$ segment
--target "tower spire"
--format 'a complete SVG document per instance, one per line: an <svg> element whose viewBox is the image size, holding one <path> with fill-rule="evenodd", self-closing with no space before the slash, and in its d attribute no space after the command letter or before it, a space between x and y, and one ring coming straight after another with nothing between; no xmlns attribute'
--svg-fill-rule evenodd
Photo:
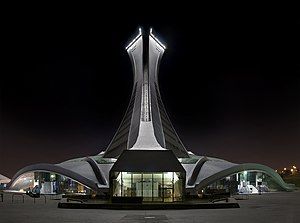
<svg viewBox="0 0 300 223"><path fill-rule="evenodd" d="M188 157L188 154L172 125L168 117L162 102L158 86L158 78L157 78L160 62L166 48L154 35L151 28L148 36L142 33L142 29L139 27L139 33L128 45L126 49L132 64L134 76L134 80L133 89L130 102L124 117L116 133L104 154L104 157L116 157L121 154L122 151L128 149L153 149L151 150L167 149L172 150L177 157Z"/></svg>

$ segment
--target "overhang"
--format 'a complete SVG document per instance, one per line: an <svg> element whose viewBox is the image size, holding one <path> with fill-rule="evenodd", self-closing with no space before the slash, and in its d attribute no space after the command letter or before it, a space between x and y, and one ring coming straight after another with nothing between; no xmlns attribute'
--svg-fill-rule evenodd
<svg viewBox="0 0 300 223"><path fill-rule="evenodd" d="M185 172L185 170L171 150L124 150L112 168L110 172Z"/></svg>

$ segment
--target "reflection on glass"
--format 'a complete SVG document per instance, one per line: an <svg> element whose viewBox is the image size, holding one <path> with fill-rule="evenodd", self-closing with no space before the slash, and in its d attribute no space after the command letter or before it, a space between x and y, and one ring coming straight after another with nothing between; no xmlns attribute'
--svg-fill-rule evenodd
<svg viewBox="0 0 300 223"><path fill-rule="evenodd" d="M12 184L11 189L19 191L28 191L33 189L37 185L41 185L41 194L77 194L75 193L84 194L91 194L92 190L77 182L65 176L50 172L30 172L20 175L17 180Z"/></svg>
<svg viewBox="0 0 300 223"><path fill-rule="evenodd" d="M134 197L143 197L143 202L165 202L182 201L183 185L183 174L178 172L146 173L148 172L119 172L113 174L112 184L113 196Z"/></svg>

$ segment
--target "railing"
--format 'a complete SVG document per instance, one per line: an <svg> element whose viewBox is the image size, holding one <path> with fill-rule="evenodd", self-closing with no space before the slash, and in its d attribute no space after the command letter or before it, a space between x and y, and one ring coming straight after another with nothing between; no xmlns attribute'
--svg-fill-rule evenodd
<svg viewBox="0 0 300 223"><path fill-rule="evenodd" d="M44 197L44 201L46 205L46 195L42 194L40 194L40 197L34 197L34 204L36 202L36 198L40 198Z"/></svg>
<svg viewBox="0 0 300 223"><path fill-rule="evenodd" d="M25 201L24 195L25 195L27 194L19 193L13 193L12 196L12 202L16 201L15 200L16 195L17 196L21 196L22 198L22 203L26 202ZM36 201L36 199L38 199L43 198L44 200L45 205L47 201L46 195L42 194L40 194L39 197L32 197L35 205ZM2 198L2 203L3 201L3 197ZM3 194L1 195L3 196Z"/></svg>
<svg viewBox="0 0 300 223"><path fill-rule="evenodd" d="M26 193L18 192L2 192L1 190L0 195L0 202L4 202L4 195L6 194L10 194L12 195L11 199L12 203L13 203L17 201L22 201L20 202L25 203L25 199L27 194ZM28 197L29 197L33 198L33 202L35 205L37 199L43 200L45 204L47 203L47 199L50 200L61 200L61 194L39 194L38 196L34 197L28 195ZM49 196L48 198L46 197ZM20 199L17 199L18 198Z"/></svg>
<svg viewBox="0 0 300 223"><path fill-rule="evenodd" d="M24 194L15 193L13 194L12 195L12 202L14 202L15 195L16 196L21 196L22 198L23 204L24 202Z"/></svg>

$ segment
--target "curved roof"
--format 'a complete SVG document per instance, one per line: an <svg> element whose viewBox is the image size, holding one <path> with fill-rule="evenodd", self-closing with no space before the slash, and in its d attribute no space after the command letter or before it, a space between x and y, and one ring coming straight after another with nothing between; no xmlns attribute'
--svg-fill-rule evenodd
<svg viewBox="0 0 300 223"><path fill-rule="evenodd" d="M110 171L116 171L120 170L125 171L157 171L159 170L186 171L186 189L200 190L216 181L236 173L244 171L262 171L269 175L283 190L290 191L294 190L293 185L286 184L282 179L279 174L269 167L261 164L252 163L238 164L232 163L218 158L195 156L198 160L197 162L182 164L181 165L173 153L169 150L144 151L140 150L125 150L116 162L117 163L101 164L97 164L93 158L81 158L69 160L59 164L45 164L45 163L30 165L18 171L8 185L10 189L13 184L22 174L33 171L39 171L52 172L66 176L96 191L109 188L108 181Z"/></svg>
<svg viewBox="0 0 300 223"><path fill-rule="evenodd" d="M0 175L0 183L2 183L6 184L10 182L10 179L7 177L1 174Z"/></svg>
<svg viewBox="0 0 300 223"><path fill-rule="evenodd" d="M203 157L197 161L194 168L192 173L189 179L188 180L187 184L191 186L191 185L195 184L195 183L197 179L197 177L201 169L205 162L209 160L207 157Z"/></svg>
<svg viewBox="0 0 300 223"><path fill-rule="evenodd" d="M57 164L59 166L77 173L84 176L89 179L99 184L98 187L102 185L107 185L107 181L102 172L95 161L95 160L89 157L85 157L85 158L70 160Z"/></svg>
<svg viewBox="0 0 300 223"><path fill-rule="evenodd" d="M41 164L36 164L28 166L25 167L18 171L12 179L8 186L8 189L12 187L14 182L23 174L28 172L37 171L53 172L59 174L63 175L72 179L96 191L98 190L98 183L100 182L92 180L86 177L84 173L77 173L71 170L65 168L58 165L43 163L39 163ZM80 162L76 162L78 166L78 164Z"/></svg>
<svg viewBox="0 0 300 223"><path fill-rule="evenodd" d="M238 164L228 168L219 171L203 179L197 179L197 181L195 185L195 190L199 190L209 185L218 180L222 179L227 176L243 171L253 171L255 170L264 172L270 176L271 176L274 181L283 189L287 191L292 191L293 187L289 184L285 183L278 173L277 173L271 168L267 166L261 164L251 163L246 163L244 164Z"/></svg>

